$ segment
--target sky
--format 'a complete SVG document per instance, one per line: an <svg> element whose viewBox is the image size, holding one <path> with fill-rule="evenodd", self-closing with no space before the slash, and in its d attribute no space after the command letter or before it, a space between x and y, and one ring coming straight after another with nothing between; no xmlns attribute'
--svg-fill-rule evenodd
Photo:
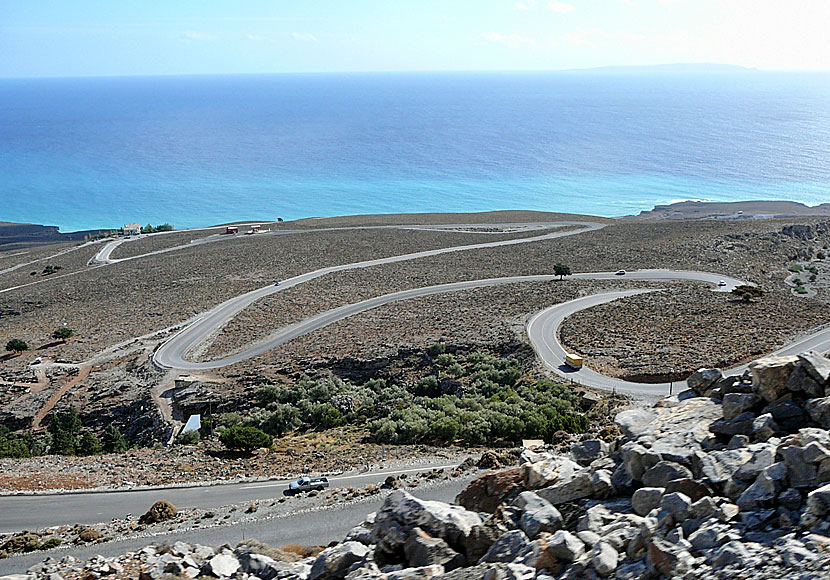
<svg viewBox="0 0 830 580"><path fill-rule="evenodd" d="M723 63L763 69L830 69L829 0L296 0L292 1L266 0L143 0L131 3L114 0L0 0L0 77L26 77L376 71L477 70L553 70L674 63Z"/></svg>

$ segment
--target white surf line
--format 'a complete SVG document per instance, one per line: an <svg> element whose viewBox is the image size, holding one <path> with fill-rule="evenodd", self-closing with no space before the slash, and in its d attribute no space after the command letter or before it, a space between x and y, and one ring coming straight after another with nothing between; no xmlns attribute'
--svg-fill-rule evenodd
<svg viewBox="0 0 830 580"><path fill-rule="evenodd" d="M457 467L461 463L455 463L437 466L406 469L402 470L390 470L374 473L368 473L345 476L333 476L328 478L330 482L337 482L346 480L363 478L368 477L381 477L387 475L391 475L404 473L423 472ZM296 480L282 480L279 481L239 487L242 489L256 489L283 486L287 483Z"/></svg>

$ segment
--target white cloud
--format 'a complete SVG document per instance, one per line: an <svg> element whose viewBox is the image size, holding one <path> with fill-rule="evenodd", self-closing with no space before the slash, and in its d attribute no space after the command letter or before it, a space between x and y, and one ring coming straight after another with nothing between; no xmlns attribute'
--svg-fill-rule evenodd
<svg viewBox="0 0 830 580"><path fill-rule="evenodd" d="M514 6L515 10L526 11L530 11L535 10L536 6L536 0L526 0L518 2Z"/></svg>
<svg viewBox="0 0 830 580"><path fill-rule="evenodd" d="M567 43L573 46L595 48L596 44L592 38L596 31L575 31L567 34L565 38Z"/></svg>
<svg viewBox="0 0 830 580"><path fill-rule="evenodd" d="M600 44L607 44L612 41L617 50L629 47L633 44L641 44L645 43L650 40L645 34L620 30L614 30L610 31L602 28L593 28L591 29L573 31L567 34L565 38L566 42L573 46L595 48Z"/></svg>
<svg viewBox="0 0 830 580"><path fill-rule="evenodd" d="M518 34L511 34L507 35L494 32L484 32L479 35L480 38L493 43L501 44L510 48L518 48L525 45L534 46L536 42L531 38L522 36Z"/></svg>
<svg viewBox="0 0 830 580"><path fill-rule="evenodd" d="M193 41L199 41L214 40L218 38L216 35L208 33L198 31L190 30L186 30L183 34L181 39L188 42Z"/></svg>
<svg viewBox="0 0 830 580"><path fill-rule="evenodd" d="M575 10L574 6L565 2L558 0L550 0L548 4L548 8L552 11L558 13L569 13Z"/></svg>
<svg viewBox="0 0 830 580"><path fill-rule="evenodd" d="M317 38L314 34L310 33L302 33L292 32L291 34L292 38L298 41L307 42L317 42Z"/></svg>

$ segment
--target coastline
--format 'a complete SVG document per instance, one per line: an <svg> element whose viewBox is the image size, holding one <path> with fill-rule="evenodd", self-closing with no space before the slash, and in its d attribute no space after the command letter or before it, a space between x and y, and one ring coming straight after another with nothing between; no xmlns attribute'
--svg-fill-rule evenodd
<svg viewBox="0 0 830 580"><path fill-rule="evenodd" d="M798 202L783 200L758 200L725 202L685 200L668 204L657 204L652 209L642 211L635 215L624 215L601 219L616 220L691 220L714 219L749 219L817 217L830 216L830 203L811 206ZM474 220L475 216L500 214L528 219L534 214L543 215L550 212L527 210L483 210L474 212L427 212L360 214L321 216L310 216L282 222L286 224L305 225L326 223L364 225L416 224L428 219L432 223L454 223L453 216L462 217L466 220ZM32 245L49 243L81 241L89 234L95 235L117 229L120 225L68 232L60 232L57 226L0 221L0 247L17 244ZM271 219L247 219L218 224L205 224L176 230L180 232L221 227L244 222L273 223ZM571 215L575 217L596 216L578 213L566 214L555 212L559 215Z"/></svg>

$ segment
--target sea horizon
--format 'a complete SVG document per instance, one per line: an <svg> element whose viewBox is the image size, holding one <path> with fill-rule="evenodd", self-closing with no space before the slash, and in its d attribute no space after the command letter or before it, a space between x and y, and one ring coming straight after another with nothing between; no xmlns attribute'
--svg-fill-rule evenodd
<svg viewBox="0 0 830 580"><path fill-rule="evenodd" d="M170 223L181 229L247 219L290 219L356 214L483 211L517 209L593 214L608 217L630 215L678 200L695 199L714 201L786 200L815 205L830 200L830 75L825 71L761 71L745 68L735 75L703 71L651 74L588 69L564 71L348 73L299 73L126 77L31 78L0 79L0 107L6 121L0 131L0 220L58 226L63 232L119 227L126 223Z"/></svg>

